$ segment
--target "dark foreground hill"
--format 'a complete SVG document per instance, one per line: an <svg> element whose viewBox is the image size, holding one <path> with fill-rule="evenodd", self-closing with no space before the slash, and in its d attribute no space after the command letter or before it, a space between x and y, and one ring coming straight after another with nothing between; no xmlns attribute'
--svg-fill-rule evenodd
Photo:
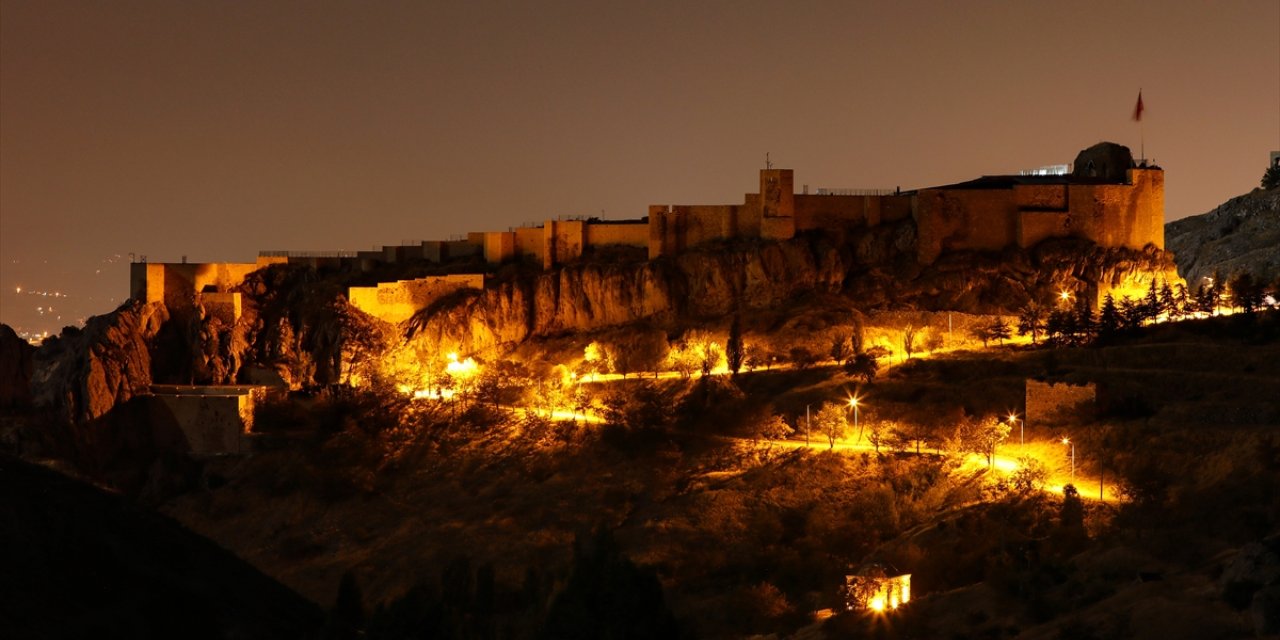
<svg viewBox="0 0 1280 640"><path fill-rule="evenodd" d="M0 466L0 635L11 638L319 638L324 619L323 611L213 543L152 512L129 505L125 500L41 467L3 456Z"/></svg>

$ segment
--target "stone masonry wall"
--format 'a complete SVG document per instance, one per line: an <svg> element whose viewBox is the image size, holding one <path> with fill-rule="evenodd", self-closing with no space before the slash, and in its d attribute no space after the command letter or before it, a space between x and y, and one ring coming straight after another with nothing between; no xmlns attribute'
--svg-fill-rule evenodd
<svg viewBox="0 0 1280 640"><path fill-rule="evenodd" d="M348 298L352 305L369 314L391 323L399 323L409 319L416 313L442 297L464 288L484 289L484 274L456 274L380 283L372 287L349 287Z"/></svg>

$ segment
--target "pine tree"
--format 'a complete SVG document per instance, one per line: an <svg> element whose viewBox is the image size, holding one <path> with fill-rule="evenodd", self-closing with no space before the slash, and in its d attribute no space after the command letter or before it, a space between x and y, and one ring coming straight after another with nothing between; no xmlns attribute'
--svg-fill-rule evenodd
<svg viewBox="0 0 1280 640"><path fill-rule="evenodd" d="M1040 333L1044 329L1045 317L1045 311L1043 307L1031 300L1020 310L1017 327L1020 335L1025 335L1030 334L1033 344L1036 344Z"/></svg>
<svg viewBox="0 0 1280 640"><path fill-rule="evenodd" d="M1280 164L1273 163L1265 172L1261 182L1261 187L1265 190L1271 190L1280 186Z"/></svg>
<svg viewBox="0 0 1280 640"><path fill-rule="evenodd" d="M1112 295L1108 293L1104 300L1099 316L1098 323L1098 339L1104 341L1109 340L1115 337L1119 332L1123 323L1123 319Z"/></svg>
<svg viewBox="0 0 1280 640"><path fill-rule="evenodd" d="M990 326L990 336L1003 344L1003 341L1010 338L1012 334L1011 329L1002 317L997 317Z"/></svg>
<svg viewBox="0 0 1280 640"><path fill-rule="evenodd" d="M1165 314L1166 318L1171 320L1177 317L1178 310L1178 306L1173 289L1166 279L1160 290L1160 312Z"/></svg>
<svg viewBox="0 0 1280 640"><path fill-rule="evenodd" d="M731 325L726 347L726 356L729 367L733 375L737 375L741 368L745 358L745 351L741 333L740 318L736 313Z"/></svg>

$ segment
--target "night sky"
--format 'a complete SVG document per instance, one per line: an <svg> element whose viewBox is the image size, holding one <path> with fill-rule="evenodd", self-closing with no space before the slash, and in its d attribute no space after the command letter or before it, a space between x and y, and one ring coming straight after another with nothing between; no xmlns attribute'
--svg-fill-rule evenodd
<svg viewBox="0 0 1280 640"><path fill-rule="evenodd" d="M130 253L156 261L252 261L259 249L358 249L512 226L562 215L640 218L650 203L736 203L756 185L766 154L810 187L915 188L1073 160L1077 151L1105 138L1140 150L1140 127L1130 119L1139 87L1144 92L1146 155L1165 167L1167 219L1202 213L1257 186L1271 150L1280 149L1280 1L1186 2L524 2L3 2L0 18L0 320L27 331L53 330L113 308L126 296Z"/></svg>

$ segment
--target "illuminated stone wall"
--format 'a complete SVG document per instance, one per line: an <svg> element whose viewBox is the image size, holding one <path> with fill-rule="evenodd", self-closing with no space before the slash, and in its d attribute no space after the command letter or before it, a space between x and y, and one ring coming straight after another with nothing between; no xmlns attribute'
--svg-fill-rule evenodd
<svg viewBox="0 0 1280 640"><path fill-rule="evenodd" d="M130 268L130 294L132 298L146 302L163 302L172 310L192 308L199 293L228 293L243 282L246 275L268 265L285 262L287 257L259 257L256 263L131 263ZM209 298L212 304L223 304L228 301L218 298Z"/></svg>
<svg viewBox="0 0 1280 640"><path fill-rule="evenodd" d="M1027 379L1025 390L1025 410L1026 428L1030 429L1038 427L1055 425L1073 421L1091 419L1096 413L1097 392L1095 384L1076 385L1063 382L1055 383Z"/></svg>
<svg viewBox="0 0 1280 640"><path fill-rule="evenodd" d="M1080 237L1104 247L1119 247L1140 250L1150 244L1163 250L1164 188L1163 171L1158 169L1130 169L1127 183L1113 184L1014 185L1003 188L937 188L920 190L917 197L916 214L918 241L918 261L930 265L942 252L954 250L997 250L1010 246L1029 248L1046 239L1057 237Z"/></svg>
<svg viewBox="0 0 1280 640"><path fill-rule="evenodd" d="M648 224L637 222L592 222L586 225L586 245L592 247L599 247L611 245L620 245L644 248L648 248L649 236Z"/></svg>
<svg viewBox="0 0 1280 640"><path fill-rule="evenodd" d="M409 319L416 313L442 297L461 289L484 289L484 274L454 274L443 276L433 276L411 280L379 283L371 287L349 287L348 298L352 305L369 314L390 323L399 323Z"/></svg>

